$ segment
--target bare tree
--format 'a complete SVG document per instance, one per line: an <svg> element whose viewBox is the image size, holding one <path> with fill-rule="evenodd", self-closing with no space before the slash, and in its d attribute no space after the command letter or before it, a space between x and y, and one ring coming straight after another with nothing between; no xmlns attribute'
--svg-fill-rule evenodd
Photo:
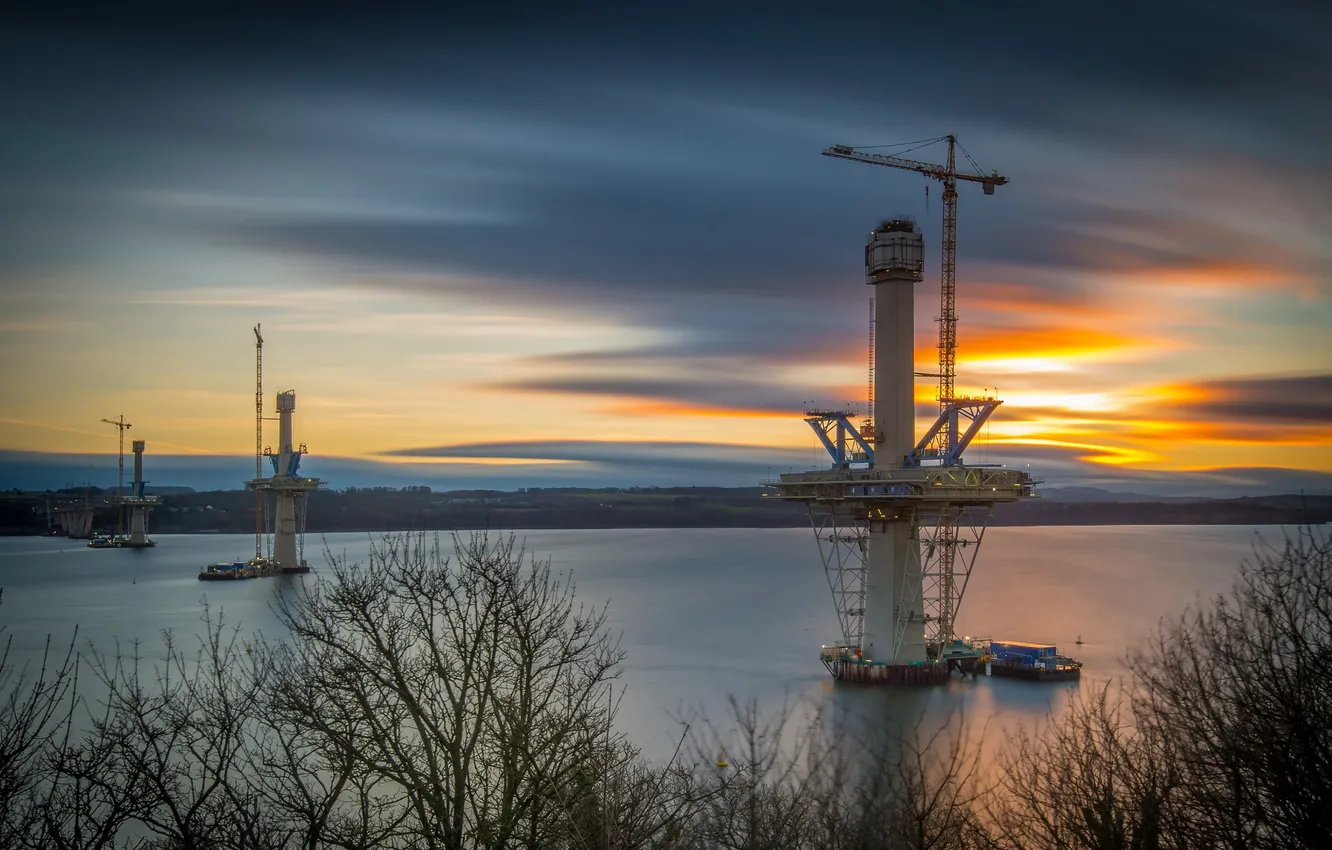
<svg viewBox="0 0 1332 850"><path fill-rule="evenodd" d="M21 847L40 826L42 819L42 800L48 789L48 758L53 747L66 733L69 714L76 700L78 659L74 650L78 633L64 652L53 647L50 636L35 667L15 664L12 654L12 636L6 636L3 650L0 654L0 847Z"/></svg>
<svg viewBox="0 0 1332 850"><path fill-rule="evenodd" d="M731 700L731 730L720 734L713 727L697 748L701 761L710 747L725 752L726 767L718 769L715 794L703 812L695 846L751 850L784 848L960 850L984 845L984 834L978 815L978 753L968 746L967 728L960 714L952 714L932 732L925 734L923 720L889 728L832 718L822 709L797 715L790 705L765 718L753 701L743 705Z"/></svg>
<svg viewBox="0 0 1332 850"><path fill-rule="evenodd" d="M1305 527L1285 537L1280 546L1258 541L1252 556L1242 564L1235 588L1209 605L1195 607L1159 631L1144 650L1132 656L1131 664L1144 694L1136 719L1175 755L1180 774L1177 827L1186 846L1244 848L1324 848L1332 828L1332 733L1327 722L1332 715L1332 541L1326 528Z"/></svg>
<svg viewBox="0 0 1332 850"><path fill-rule="evenodd" d="M1150 850L1170 846L1169 807L1179 786L1170 752L1150 731L1135 731L1129 714L1108 685L1073 699L1061 717L1049 719L1037 734L1027 729L1017 730L1002 756L1004 778L996 805L994 837L999 846L1012 849L1081 848L1088 850Z"/></svg>
<svg viewBox="0 0 1332 850"><path fill-rule="evenodd" d="M133 820L161 846L180 848L246 847L269 846L279 841L280 829L257 804L258 796L243 770L254 709L259 702L259 678L242 648L245 643L236 629L229 629L205 609L200 646L191 654L181 649L174 634L165 633L163 655L153 663L143 657L141 644L133 643L128 651L94 655L93 665L106 691L106 710L89 735L90 746L109 750L108 759L116 766L116 774L104 777L99 790L108 801L129 795L134 799Z"/></svg>
<svg viewBox="0 0 1332 850"><path fill-rule="evenodd" d="M713 792L703 812L694 837L694 846L747 850L810 847L818 796L813 792L820 775L812 767L818 762L816 752L826 739L819 712L810 713L799 726L793 723L798 706L786 703L777 711L766 716L754 701L742 703L732 697L729 701L729 728L721 729L705 721L699 723L700 734L694 742L694 760L704 774L712 773Z"/></svg>
<svg viewBox="0 0 1332 850"><path fill-rule="evenodd" d="M572 584L553 575L549 563L528 558L512 535L498 539L478 533L454 538L457 560L445 559L437 542L420 535L386 538L373 548L369 568L333 560L331 577L284 601L279 613L291 633L291 643L266 655L271 708L306 734L306 745L321 753L330 780L356 781L381 793L356 793L362 803L372 799L375 812L360 823L382 831L374 843L442 847L538 847L567 839L573 780L603 747L614 717L601 698L623 655L605 629L605 611L576 604Z"/></svg>

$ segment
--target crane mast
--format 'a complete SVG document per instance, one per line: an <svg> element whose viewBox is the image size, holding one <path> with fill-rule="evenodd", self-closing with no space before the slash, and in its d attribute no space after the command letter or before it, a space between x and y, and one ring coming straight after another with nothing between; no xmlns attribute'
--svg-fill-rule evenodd
<svg viewBox="0 0 1332 850"><path fill-rule="evenodd" d="M943 179L943 224L942 229L940 334L938 358L939 370L938 399L940 410L955 396L956 330L956 251L957 197L955 177L948 176ZM955 173L955 137L949 134L947 168L948 175Z"/></svg>
<svg viewBox="0 0 1332 850"><path fill-rule="evenodd" d="M125 430L133 426L129 423L125 423L123 414L114 420L104 418L100 421L117 427L119 432L117 499L119 502L123 497L124 459L123 445ZM118 509L117 535L123 534L124 514L123 502Z"/></svg>
<svg viewBox="0 0 1332 850"><path fill-rule="evenodd" d="M253 328L256 340L256 389L255 396L256 430L255 480L261 478L263 473L262 466L263 399L262 384L262 350L264 341L260 331L262 325L258 324ZM263 516L263 492L255 489L255 559L262 558Z"/></svg>

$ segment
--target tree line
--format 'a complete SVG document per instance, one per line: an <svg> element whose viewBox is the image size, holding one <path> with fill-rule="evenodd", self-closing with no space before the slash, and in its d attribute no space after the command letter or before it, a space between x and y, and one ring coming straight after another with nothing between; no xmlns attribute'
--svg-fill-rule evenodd
<svg viewBox="0 0 1332 850"><path fill-rule="evenodd" d="M425 486L412 488L356 488L317 491L309 495L308 530L313 533L357 531L382 532L405 529L436 530L495 528L614 528L805 527L809 520L804 505L765 497L764 488L686 487L654 488L529 488L518 491L477 490L433 492ZM1332 495L1287 495L1228 499L1115 502L1084 502L1036 499L996 506L991 526L1192 524L1297 525L1332 522ZM254 528L254 497L248 490L167 493L149 517L150 533L250 533ZM40 534L50 530L48 511L82 500L69 493L66 503L48 494L11 494L0 498L0 534ZM95 504L94 530L112 533L118 526L118 508L105 502Z"/></svg>
<svg viewBox="0 0 1332 850"><path fill-rule="evenodd" d="M168 634L161 649L49 644L39 663L21 665L0 655L0 848L679 848L940 848L1148 850L1155 848L1315 848L1332 836L1332 679L1332 544L1325 529L1306 527L1271 545L1261 544L1241 566L1234 590L1167 621L1127 659L1133 676L1121 688L1084 689L1065 713L1006 741L996 767L985 770L955 723L927 734L853 733L824 717L733 702L730 726L688 725L668 761L650 760L615 728L615 704L606 698L625 655L606 627L606 610L579 603L573 586L507 537L483 533L455 536L451 558L427 535L385 536L363 565L334 560L328 573L278 602L283 639L249 639L206 610L204 638L188 648Z"/></svg>

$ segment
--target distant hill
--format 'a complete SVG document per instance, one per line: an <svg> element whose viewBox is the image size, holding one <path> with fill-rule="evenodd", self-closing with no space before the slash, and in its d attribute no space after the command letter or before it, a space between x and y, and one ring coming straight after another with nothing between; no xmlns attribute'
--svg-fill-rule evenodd
<svg viewBox="0 0 1332 850"><path fill-rule="evenodd" d="M482 490L435 491L421 486L398 489L386 487L315 491L308 499L309 533L410 530L580 528L804 527L810 521L803 505L765 497L764 488L684 487L652 488L528 488L514 491ZM1064 488L1058 495L997 506L990 523L996 526L1083 525L1294 525L1332 522L1332 496L1283 495L1226 499L1170 499L1134 494L1118 494L1093 488ZM253 494L244 490L192 491L183 487L162 495L162 504L153 510L149 532L164 534L201 532L248 533L254 531ZM0 534L41 534L48 528L46 510L81 501L81 494L24 493L0 492ZM104 494L95 499L95 531L114 529L117 513Z"/></svg>
<svg viewBox="0 0 1332 850"><path fill-rule="evenodd" d="M1086 503L1111 502L1117 503L1132 502L1203 502L1211 500L1203 497L1152 495L1134 492L1121 492L1109 491L1101 488L1072 486L1059 488L1038 488L1036 492L1039 498L1050 501Z"/></svg>

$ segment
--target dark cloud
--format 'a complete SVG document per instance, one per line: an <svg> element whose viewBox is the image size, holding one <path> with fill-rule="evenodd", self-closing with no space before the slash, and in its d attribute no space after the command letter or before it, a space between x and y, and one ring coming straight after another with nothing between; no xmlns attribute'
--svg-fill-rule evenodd
<svg viewBox="0 0 1332 850"><path fill-rule="evenodd" d="M1232 379L1201 383L1197 388L1205 395L1201 400L1183 402L1181 412L1209 418L1250 422L1268 422L1285 425L1299 423L1326 427L1328 437L1332 439L1332 374L1319 375Z"/></svg>
<svg viewBox="0 0 1332 850"><path fill-rule="evenodd" d="M827 395L827 387L781 385L762 383L735 378L701 376L695 379L662 379L643 377L576 376L539 378L506 382L487 388L507 392L531 392L602 397L615 401L652 400L677 403L682 406L779 413L797 415L804 404L819 395Z"/></svg>
<svg viewBox="0 0 1332 850"><path fill-rule="evenodd" d="M727 369L765 372L773 367L800 364L846 363L849 358L864 359L868 342L863 337L867 316L829 313L813 317L793 317L788 309L759 317L751 329L742 321L722 321L689 327L682 325L679 342L618 349L590 349L529 357L524 362L541 367L592 369L631 366L637 368L660 368L669 364L673 367L711 369L724 357ZM793 333L801 334L801 347L796 351L790 346Z"/></svg>
<svg viewBox="0 0 1332 850"><path fill-rule="evenodd" d="M779 302L786 315L825 323L821 332L858 331L858 311L837 301L860 298L862 233L884 212L921 214L937 273L937 193L926 220L923 179L819 158L816 151L832 141L863 143L920 137L964 124L983 165L998 165L1015 180L994 200L969 191L962 204L962 277L989 261L1052 269L1188 261L1213 246L1124 244L1111 234L1114 212L1080 213L1038 191L1053 170L1079 168L1033 144L1070 133L1087 151L1195 143L1184 127L1197 107L1216 113L1194 155L1200 163L1261 125L1287 141L1258 151L1273 162L1295 157L1311 139L1304 108L1267 116L1273 102L1326 99L1326 57L1316 49L1320 8L1266 6L1261 10L1179 1L1106 10L1055 4L1014 8L979 2L950 7L957 22L947 38L900 37L885 65L884 31L843 10L787 10L780 15L694 4L422 7L387 10L356 5L286 9L227 7L224 14L155 4L105 10L33 5L13 11L5 102L22 118L0 143L0 244L9 273L93 257L92 236L120 228L181 244L195 242L327 261L391 285L624 316L646 326L692 328L701 345L800 349L812 335L775 332L723 298ZM894 10L883 22L895 33L913 32L913 12Z"/></svg>
<svg viewBox="0 0 1332 850"><path fill-rule="evenodd" d="M387 451L380 454L385 457L424 458L489 458L605 462L643 466L683 463L722 468L736 463L747 467L760 462L771 465L806 464L810 463L810 453L805 451L724 443L653 441L560 440L556 441L509 441L489 443L470 443Z"/></svg>

